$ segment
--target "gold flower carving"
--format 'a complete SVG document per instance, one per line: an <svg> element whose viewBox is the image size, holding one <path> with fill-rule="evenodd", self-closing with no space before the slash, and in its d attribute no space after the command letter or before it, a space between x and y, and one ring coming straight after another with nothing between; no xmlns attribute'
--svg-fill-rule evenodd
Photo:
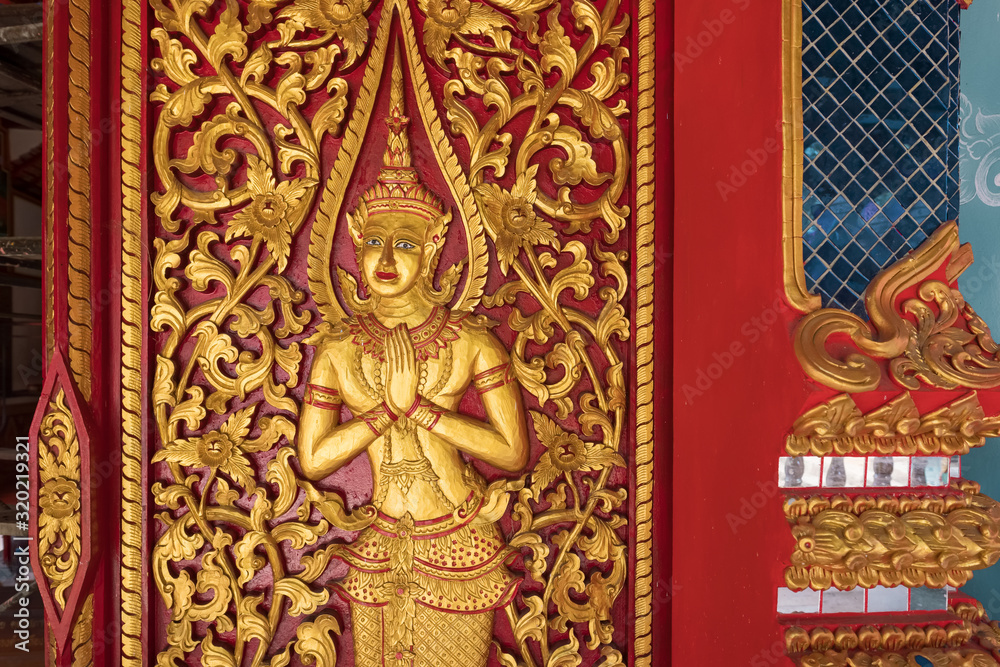
<svg viewBox="0 0 1000 667"><path fill-rule="evenodd" d="M293 21L300 23L303 27L320 30L342 40L348 59L348 63L353 62L363 50L368 40L369 25L365 13L370 5L370 0L295 0L291 5L279 13L279 18L290 19L285 24L290 31L295 28Z"/></svg>
<svg viewBox="0 0 1000 667"><path fill-rule="evenodd" d="M510 28L510 23L498 12L484 3L467 0L419 0L418 5L427 18L424 29L424 42L428 55L443 67L447 43L453 38L468 45L466 38L470 35L486 36L492 43L494 48L500 52L510 54L511 33L504 28Z"/></svg>
<svg viewBox="0 0 1000 667"><path fill-rule="evenodd" d="M516 256L522 248L530 250L536 245L559 247L551 224L535 213L535 207L537 186L535 180L539 165L532 165L524 172L519 174L512 189L508 191L493 183L484 183L477 187L476 192L480 201L486 227L494 241L498 261L503 272L507 273Z"/></svg>
<svg viewBox="0 0 1000 667"><path fill-rule="evenodd" d="M80 444L72 416L67 405L65 392L60 388L50 402L39 429L39 481L38 550L42 569L55 600L64 609L66 604L66 592L73 582L80 564L81 548L81 527Z"/></svg>

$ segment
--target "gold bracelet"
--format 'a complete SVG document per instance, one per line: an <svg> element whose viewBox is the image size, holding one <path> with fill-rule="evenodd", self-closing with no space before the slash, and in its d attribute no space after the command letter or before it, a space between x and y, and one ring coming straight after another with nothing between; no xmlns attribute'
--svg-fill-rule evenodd
<svg viewBox="0 0 1000 667"><path fill-rule="evenodd" d="M386 412L385 408L379 406L361 415L360 417L378 438L382 436L392 425L396 420L389 416Z"/></svg>
<svg viewBox="0 0 1000 667"><path fill-rule="evenodd" d="M447 410L419 396L417 396L407 413L406 417L415 421L426 430L432 431L438 422L441 416Z"/></svg>

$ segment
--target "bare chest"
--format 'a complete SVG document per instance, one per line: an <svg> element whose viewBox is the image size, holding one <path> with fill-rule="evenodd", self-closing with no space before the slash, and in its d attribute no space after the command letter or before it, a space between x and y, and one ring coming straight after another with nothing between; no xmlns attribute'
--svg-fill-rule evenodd
<svg viewBox="0 0 1000 667"><path fill-rule="evenodd" d="M341 360L341 364L337 371L342 398L352 412L365 411L383 402L389 377L388 365L380 355L368 353L361 345L349 344L350 348ZM456 405L470 384L472 376L471 360L467 359L462 345L452 343L441 349L436 356L417 360L418 387L417 394L446 407Z"/></svg>

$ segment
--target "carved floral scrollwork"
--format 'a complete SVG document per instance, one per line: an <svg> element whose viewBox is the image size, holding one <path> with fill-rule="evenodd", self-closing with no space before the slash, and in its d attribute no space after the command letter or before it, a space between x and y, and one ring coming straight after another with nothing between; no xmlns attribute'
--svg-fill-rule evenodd
<svg viewBox="0 0 1000 667"><path fill-rule="evenodd" d="M628 287L624 253L612 250L627 222L628 208L620 203L629 167L628 141L619 118L629 112L624 100L615 97L630 80L622 65L629 52L621 43L630 26L617 1L608 2L600 9L591 2L572 2L572 16L587 39L577 48L560 20L560 7L548 1L504 0L493 4L516 15L529 43L536 46L541 58L505 53L506 41L496 40L498 55L488 57L457 36L463 47L446 52L444 60L453 62L459 76L446 83L444 103L454 134L464 137L471 149L469 180L503 272L514 277L484 299L485 306L514 305L507 322L517 334L511 354L520 383L543 405L553 402L558 420L575 413L584 437L600 437L587 443L538 412L532 414L537 437L547 448L519 495L513 512L520 525L509 543L531 552L525 563L530 576L542 584L541 595L525 594L521 611L509 610L521 660L502 652L503 665L580 665L578 638L572 624L589 624L588 648L594 650L611 642L611 607L625 584L625 547L617 532L626 520L616 513L627 499L625 489L607 488L612 470L624 463L619 454L626 408L624 366L614 342L627 340L630 325L621 304ZM501 179L511 166L513 133L504 129L512 118L528 110L533 116L513 160L514 182L509 188L487 180L488 174ZM554 199L537 186L541 169L535 155L555 147L563 154L548 161L549 176L557 188ZM593 156L593 141L608 142L614 159L614 170L602 172ZM596 286L594 270L607 281L596 290L604 305L596 315L567 303L585 303ZM481 122L463 100L470 95L483 99L492 112ZM600 192L585 204L572 193L580 185ZM620 664L621 654L607 646L600 665ZM575 236L589 233L599 220L600 239L588 245ZM568 633L568 641L552 646L549 629ZM588 70L591 84L585 88L573 87L573 80ZM580 123L576 127L561 120L560 108ZM583 564L612 563L606 574ZM528 345L548 351L535 356L527 355ZM520 307L520 295L527 296L534 309ZM520 84L519 94L510 87L513 76ZM597 50L606 49L607 57L594 59ZM537 641L540 663L530 649Z"/></svg>
<svg viewBox="0 0 1000 667"><path fill-rule="evenodd" d="M40 424L38 438L38 473L41 486L38 497L38 550L41 567L55 601L62 609L66 607L66 593L73 583L80 565L81 551L81 483L80 479L81 459L80 445L76 427L63 390L59 389L51 399L47 411Z"/></svg>
<svg viewBox="0 0 1000 667"><path fill-rule="evenodd" d="M158 666L177 665L199 651L205 664L283 667L296 655L305 664L335 665L340 622L326 610L331 593L320 581L339 544L316 545L333 528L358 531L375 517L370 505L349 512L340 498L321 492L297 475L293 460L303 355L299 340L314 317L291 269L297 263L296 241L315 217L329 224L337 209L329 198L343 175L323 173L323 151L356 114L372 114L372 99L349 89L347 70L363 66L366 50L378 51L369 26L397 15L411 72L423 73L417 32L433 66L450 74L440 101L452 134L468 146L460 168L452 155L443 168L467 184L468 197L456 202L467 218L481 221L506 281L481 300L486 310L502 308L514 337L511 356L516 377L540 407L531 414L537 439L546 450L533 470L508 485L516 494L510 545L523 551L529 583L507 612L518 647L498 653L506 667L579 666L587 650L605 667L624 663L613 643L612 607L626 586L625 489L611 484L628 422L623 347L631 328L622 303L629 291L627 255L619 246L630 212L623 199L630 169L626 99L629 17L618 1L557 3L552 0L418 0L422 23L415 23L406 1L150 0L155 16L156 121L151 142L158 187L152 199L162 232L154 241L152 326L158 351L151 395L160 447L153 456L170 474L151 488L160 513L150 572L171 619ZM280 644L277 629L285 616L299 617L292 641ZM472 265L467 283L481 292L487 271ZM430 122L430 140L440 146L449 139ZM459 303L470 310L479 299L462 297ZM292 566L285 554L290 548L300 554ZM431 99L420 112L439 114ZM516 36L527 48L512 48Z"/></svg>

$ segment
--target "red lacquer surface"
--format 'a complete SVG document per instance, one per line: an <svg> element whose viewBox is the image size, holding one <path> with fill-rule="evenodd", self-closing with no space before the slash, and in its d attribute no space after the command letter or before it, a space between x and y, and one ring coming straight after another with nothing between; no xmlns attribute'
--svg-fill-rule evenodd
<svg viewBox="0 0 1000 667"><path fill-rule="evenodd" d="M673 554L672 649L674 664L784 665L782 633L776 620L776 589L782 585L782 568L792 546L776 484L777 461L786 433L809 393L792 349L790 331L795 318L783 301L781 243L781 155L766 148L781 140L781 2L708 1L676 4L674 114L675 214L674 239ZM727 183L732 170L762 151L767 157L735 192L720 193L719 183ZM742 523L727 521L729 515L741 518Z"/></svg>

